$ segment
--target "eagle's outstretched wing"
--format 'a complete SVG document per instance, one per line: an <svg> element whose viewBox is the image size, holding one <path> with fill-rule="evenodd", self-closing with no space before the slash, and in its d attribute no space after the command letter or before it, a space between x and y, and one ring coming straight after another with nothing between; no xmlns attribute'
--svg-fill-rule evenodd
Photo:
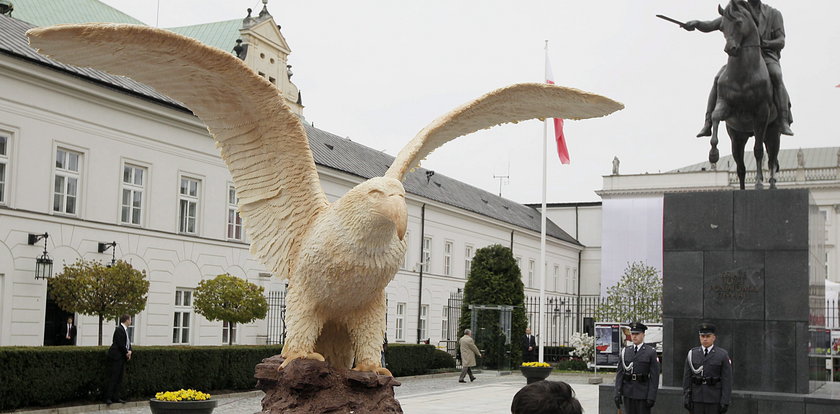
<svg viewBox="0 0 840 414"><path fill-rule="evenodd" d="M510 86L493 91L438 118L418 133L400 152L384 176L402 180L411 168L417 167L422 160L437 148L455 138L500 124L539 118L583 119L604 116L623 108L622 104L605 97L570 88L540 83L525 83Z"/></svg>
<svg viewBox="0 0 840 414"><path fill-rule="evenodd" d="M43 54L69 64L93 68L128 77L151 86L160 92L180 101L204 122L213 136L232 175L239 199L240 212L251 240L251 251L275 274L288 277L302 239L315 217L327 207L328 203L319 182L313 158L304 129L298 117L290 111L276 87L258 75L233 55L172 32L143 26L115 24L91 24L87 25L65 25L32 29L27 32L31 45Z"/></svg>

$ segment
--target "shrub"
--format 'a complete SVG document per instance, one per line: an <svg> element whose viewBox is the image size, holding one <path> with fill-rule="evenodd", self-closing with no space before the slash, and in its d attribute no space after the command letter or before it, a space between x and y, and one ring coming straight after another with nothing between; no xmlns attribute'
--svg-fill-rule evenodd
<svg viewBox="0 0 840 414"><path fill-rule="evenodd" d="M525 330L527 323L524 304L524 288L520 270L510 249L497 244L478 249L472 261L468 279L465 285L458 332L462 332L466 329L472 329L472 311L469 305L505 305L513 307L511 318L510 346L505 344L506 339L499 322L499 311L486 310L479 313L473 335L476 345L482 350L483 358L479 362L491 369L509 367L510 360L521 361L521 350L517 340Z"/></svg>
<svg viewBox="0 0 840 414"><path fill-rule="evenodd" d="M594 359L595 349L594 344L595 338L586 333L576 332L570 339L570 344L576 348L572 351L571 355L581 358L583 361L588 362Z"/></svg>
<svg viewBox="0 0 840 414"><path fill-rule="evenodd" d="M571 359L567 360L561 361L556 364L556 369L566 371L586 371L588 368L587 363L579 359Z"/></svg>
<svg viewBox="0 0 840 414"><path fill-rule="evenodd" d="M431 365L430 369L452 369L456 367L456 362L454 358L447 352L439 349L435 349L432 355Z"/></svg>
<svg viewBox="0 0 840 414"><path fill-rule="evenodd" d="M212 279L201 281L195 291L193 305L196 312L211 321L218 320L226 322L233 328L237 324L249 323L255 320L264 318L268 310L267 300L263 294L264 288L248 281L228 274L221 274ZM228 345L232 345L234 335L228 335Z"/></svg>
<svg viewBox="0 0 840 414"><path fill-rule="evenodd" d="M70 401L94 401L100 399L107 383L108 373L107 347L0 347L0 409L9 409L37 405L52 405ZM150 397L162 389L245 390L254 389L255 384L254 373L255 366L265 358L280 353L282 346L183 347L179 346L136 346L131 361L126 364L126 372L121 393L124 398Z"/></svg>
<svg viewBox="0 0 840 414"><path fill-rule="evenodd" d="M435 349L433 345L419 344L411 344L389 343L386 355L386 366L391 371L394 376L402 376L417 375L425 373L432 368L432 361Z"/></svg>
<svg viewBox="0 0 840 414"><path fill-rule="evenodd" d="M571 357L570 353L576 348L569 346L544 346L544 359L549 362L557 362Z"/></svg>

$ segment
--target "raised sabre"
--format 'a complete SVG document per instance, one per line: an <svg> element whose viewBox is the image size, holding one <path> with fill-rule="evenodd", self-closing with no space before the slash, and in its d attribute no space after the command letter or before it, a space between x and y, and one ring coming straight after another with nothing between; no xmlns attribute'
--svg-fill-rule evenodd
<svg viewBox="0 0 840 414"><path fill-rule="evenodd" d="M660 14L659 14L655 16L657 17L667 21L674 23L680 26L681 27L685 28L685 23Z"/></svg>

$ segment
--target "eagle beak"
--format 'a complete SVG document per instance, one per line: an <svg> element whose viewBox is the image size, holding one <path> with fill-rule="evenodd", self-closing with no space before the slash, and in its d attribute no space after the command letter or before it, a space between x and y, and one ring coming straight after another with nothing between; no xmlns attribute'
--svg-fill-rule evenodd
<svg viewBox="0 0 840 414"><path fill-rule="evenodd" d="M396 225L396 234L401 241L403 240L407 229L407 208L405 202L404 196L400 195L392 195L387 198L382 206L383 214L391 220Z"/></svg>

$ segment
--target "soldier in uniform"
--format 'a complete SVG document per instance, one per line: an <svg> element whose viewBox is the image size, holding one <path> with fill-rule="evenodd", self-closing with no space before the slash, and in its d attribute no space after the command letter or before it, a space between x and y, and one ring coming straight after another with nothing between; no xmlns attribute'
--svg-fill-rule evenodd
<svg viewBox="0 0 840 414"><path fill-rule="evenodd" d="M701 346L692 348L688 353L685 366L683 382L684 406L691 414L721 414L727 412L731 399L731 391L733 379L731 362L727 351L715 345L716 335L716 327L710 323L700 323L699 328L699 335Z"/></svg>
<svg viewBox="0 0 840 414"><path fill-rule="evenodd" d="M625 347L620 353L620 358L615 380L615 404L620 409L623 403L625 406L625 414L649 414L655 403L659 381L660 366L655 348L644 343L645 332L647 328L642 322L634 322L629 325L631 334L632 345Z"/></svg>

